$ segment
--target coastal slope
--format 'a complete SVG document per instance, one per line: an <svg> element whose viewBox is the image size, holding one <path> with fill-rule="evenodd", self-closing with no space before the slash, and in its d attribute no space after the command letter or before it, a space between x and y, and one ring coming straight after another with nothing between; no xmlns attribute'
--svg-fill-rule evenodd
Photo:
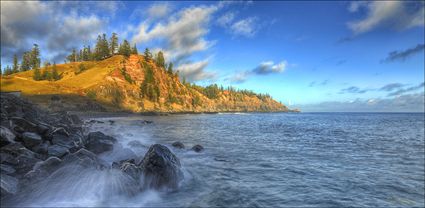
<svg viewBox="0 0 425 208"><path fill-rule="evenodd" d="M149 59L142 55L133 55L128 56L116 55L101 61L93 61L75 62L56 65L56 69L62 78L55 81L42 80L37 82L33 78L34 72L31 70L1 77L1 92L19 91L25 97L43 107L60 110L97 111L111 111L144 112L250 112L254 111L261 112L285 112L290 110L284 105L272 99L269 95L257 94L251 91L220 87L216 85L212 85L204 87L182 81L177 72L167 70L165 66L157 63L154 59ZM52 70L51 67L40 68L42 72Z"/></svg>

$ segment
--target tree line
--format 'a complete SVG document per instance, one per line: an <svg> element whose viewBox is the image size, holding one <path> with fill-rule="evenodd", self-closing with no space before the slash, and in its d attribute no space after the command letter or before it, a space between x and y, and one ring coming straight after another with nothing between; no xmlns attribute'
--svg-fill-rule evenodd
<svg viewBox="0 0 425 208"><path fill-rule="evenodd" d="M111 37L107 38L106 34L98 35L94 49L91 49L90 46L83 46L83 48L78 51L74 48L71 52L66 58L65 62L96 61L104 60L115 55L122 55L128 58L132 54L139 54L135 43L132 48L129 42L124 39L121 44L119 44L118 37L117 33L112 33Z"/></svg>

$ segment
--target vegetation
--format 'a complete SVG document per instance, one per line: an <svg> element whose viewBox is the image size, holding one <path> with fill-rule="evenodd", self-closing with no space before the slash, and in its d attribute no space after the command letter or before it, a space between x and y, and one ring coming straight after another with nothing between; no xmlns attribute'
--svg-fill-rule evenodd
<svg viewBox="0 0 425 208"><path fill-rule="evenodd" d="M121 73L124 77L127 82L131 84L134 82L131 77L127 72L125 67L121 69Z"/></svg>
<svg viewBox="0 0 425 208"><path fill-rule="evenodd" d="M159 100L160 92L160 90L158 84L156 84L155 79L153 72L153 70L150 65L146 64L142 64L145 71L145 78L140 87L142 97L154 102Z"/></svg>

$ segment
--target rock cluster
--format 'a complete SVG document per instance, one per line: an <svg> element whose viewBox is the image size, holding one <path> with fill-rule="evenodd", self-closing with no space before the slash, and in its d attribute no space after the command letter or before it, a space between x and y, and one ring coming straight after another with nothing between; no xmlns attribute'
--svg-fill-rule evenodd
<svg viewBox="0 0 425 208"><path fill-rule="evenodd" d="M51 113L41 110L33 104L13 95L1 94L0 150L1 198L16 194L26 186L45 179L52 173L65 165L74 164L84 167L101 169L110 168L115 168L135 179L135 183L141 183L140 188L169 188L174 189L183 178L179 160L167 147L157 144L151 146L145 156L137 161L132 159L116 162L111 165L100 159L97 155L112 150L117 140L100 132L91 132L87 134L83 128L83 123L78 117L65 112ZM142 178L150 180L139 180Z"/></svg>

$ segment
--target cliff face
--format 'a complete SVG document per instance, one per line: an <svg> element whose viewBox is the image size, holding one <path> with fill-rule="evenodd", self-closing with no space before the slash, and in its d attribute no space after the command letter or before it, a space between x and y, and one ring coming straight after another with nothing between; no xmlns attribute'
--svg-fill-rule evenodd
<svg viewBox="0 0 425 208"><path fill-rule="evenodd" d="M105 60L96 62L80 62L57 65L57 69L63 78L57 81L34 81L32 77L33 71L22 72L1 78L1 91L11 91L18 90L22 92L24 96L43 106L74 108L73 110L83 110L89 106L98 105L96 109L105 109L110 111L121 110L136 112L158 111L163 112L182 112L191 111L195 112L238 111L288 111L287 107L265 95L260 95L247 91L238 91L230 89L221 89L216 86L202 87L180 82L179 76L167 72L165 68L156 64L154 60L148 60L142 55L132 55L128 58L118 55ZM58 95L59 99L52 99L52 95ZM87 110L94 110L89 107Z"/></svg>

